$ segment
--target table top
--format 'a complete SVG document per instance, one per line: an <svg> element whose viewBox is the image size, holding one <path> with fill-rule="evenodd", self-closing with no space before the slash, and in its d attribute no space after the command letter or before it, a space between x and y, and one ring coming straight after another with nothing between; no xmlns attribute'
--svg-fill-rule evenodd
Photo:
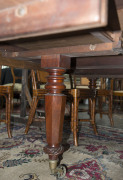
<svg viewBox="0 0 123 180"><path fill-rule="evenodd" d="M28 0L17 0L19 1L11 0L5 0L7 1L0 0L0 40L4 40L21 38L26 37L35 37L41 35L46 35L62 32L79 30L100 27L107 25L107 15L108 11L107 8L108 0L75 0L61 0L34 0L36 1Z"/></svg>
<svg viewBox="0 0 123 180"><path fill-rule="evenodd" d="M38 0L34 1L28 0L21 0L17 1L9 0L4 1L0 0L1 5L0 10L0 17L4 17L0 21L1 28L0 31L0 65L6 65L21 68L37 69L41 69L40 65L42 56L54 54L59 54L66 57L73 58L77 60L80 58L81 62L81 69L83 61L88 62L86 58L93 57L98 57L105 56L108 58L109 56L118 58L123 54L122 43L122 35L123 23L122 19L123 15L123 0L113 0L108 2L107 0L95 0L93 4L93 0L67 0L69 1L63 0L64 1L56 0ZM116 67L121 69L120 62ZM115 62L113 68L117 65ZM102 68L106 65L100 65ZM88 64L85 65L88 67ZM97 67L98 69L101 67Z"/></svg>

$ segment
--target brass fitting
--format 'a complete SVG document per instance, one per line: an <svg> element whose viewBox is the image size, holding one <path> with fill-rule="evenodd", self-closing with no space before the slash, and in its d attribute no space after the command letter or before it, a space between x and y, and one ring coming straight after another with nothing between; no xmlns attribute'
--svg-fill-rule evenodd
<svg viewBox="0 0 123 180"><path fill-rule="evenodd" d="M55 174L55 171L57 167L57 164L58 160L49 160L49 166L52 174Z"/></svg>

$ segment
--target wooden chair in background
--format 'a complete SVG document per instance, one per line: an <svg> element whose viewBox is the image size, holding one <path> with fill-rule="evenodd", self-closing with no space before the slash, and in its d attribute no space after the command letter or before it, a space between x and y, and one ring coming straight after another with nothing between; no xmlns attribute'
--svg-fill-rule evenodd
<svg viewBox="0 0 123 180"><path fill-rule="evenodd" d="M91 80L89 81L86 77L86 79L80 81L80 84L77 83L77 81L76 76L73 77L74 81L74 88L69 91L73 97L72 107L71 116L71 129L73 133L74 141L74 145L77 146L78 146L78 134L77 136L78 130L78 123L79 121L86 122L90 122L93 128L94 132L96 135L98 134L95 121L95 112L96 94L95 87L93 87L93 85L96 86L95 81ZM90 118L85 119L79 119L78 116L78 112L83 111L81 108L80 110L79 104L81 100L85 100L83 99L88 99L89 101L89 106L87 110L89 113ZM77 78L79 78L78 75ZM83 110L85 111L85 109Z"/></svg>
<svg viewBox="0 0 123 180"><path fill-rule="evenodd" d="M110 89L110 85L109 87L107 82L106 84L106 80L105 78L101 78L100 80L101 84L100 82L100 87L97 91L98 105L98 110L95 112L97 112L101 115L100 116L101 119L103 114L107 114L109 117L111 126L114 126L114 124L112 116L112 112L113 98L113 92L111 88ZM106 104L108 105L108 109L104 109L103 106L103 102L106 106Z"/></svg>
<svg viewBox="0 0 123 180"><path fill-rule="evenodd" d="M9 86L5 85L0 85L0 97L4 97L5 99L6 110L5 111L5 119L0 119L0 122L5 122L7 126L7 131L9 139L10 138L12 137L10 124L11 120L10 117L11 119L11 110L13 98L13 85ZM1 73L0 75L1 78ZM0 71L1 72L1 69Z"/></svg>
<svg viewBox="0 0 123 180"><path fill-rule="evenodd" d="M98 110L99 110L98 113L100 113L100 117L102 117L102 114L108 114L110 119L111 126L113 126L114 125L112 117L112 103L113 93L111 89L104 89L103 90L104 86L99 87L99 83L97 86L96 79L90 79L90 81L86 78L82 78L74 76L74 86L75 88L70 90L73 97L74 98L72 106L72 110L71 121L72 123L71 128L73 132L74 140L74 145L78 146L78 139L77 135L78 129L78 121L87 121L91 123L94 130L94 132L97 136L98 133L96 127L95 117L96 111L96 100L99 99ZM88 99L89 101L88 105L89 103L88 109L80 110L79 103L81 99ZM87 111L90 116L90 118L88 119L79 119L78 116L78 112L80 112L81 111L83 112ZM108 99L108 111L103 110L102 104L102 100L103 98L106 99ZM77 77L79 81L79 83L77 83L77 82Z"/></svg>
<svg viewBox="0 0 123 180"><path fill-rule="evenodd" d="M7 79L7 83L6 80L3 85L6 86L13 86L13 98L20 99L21 89L22 91L22 85L21 80L22 78L22 73L18 73L21 74L20 76L16 76L14 70L16 68L11 67L9 68L7 68L6 71L9 71L5 73L5 79ZM19 69L20 71L22 70L20 69Z"/></svg>
<svg viewBox="0 0 123 180"><path fill-rule="evenodd" d="M18 105L17 104L17 102L19 106L20 106L22 98L21 95L23 96L22 93L22 69L15 68L11 67L9 71L11 78L10 77L10 82L9 82L4 85L11 86L13 85L13 107L14 109L14 104ZM28 101L26 101L30 104L28 105L31 105L31 96L29 90L30 92L30 78L31 80L30 74L28 74L27 81L27 83L25 87L24 86L24 91L26 92L24 92Z"/></svg>
<svg viewBox="0 0 123 180"><path fill-rule="evenodd" d="M13 88L14 86L13 91L13 98L18 99L16 100L20 99L22 88L22 84L21 79L22 81L22 75L20 76L16 76L14 70L13 66L12 68L11 66L11 71L13 79ZM19 81L19 82L16 81L20 80Z"/></svg>
<svg viewBox="0 0 123 180"><path fill-rule="evenodd" d="M26 127L25 132L27 135L30 126L32 122L35 115L36 110L39 99L40 100L45 98L46 90L45 91L44 87L47 81L46 80L46 76L48 76L48 73L43 71L37 71L35 74L35 71L33 70L31 71L32 81L33 97L30 110L28 120ZM36 80L36 75L37 73L37 78Z"/></svg>
<svg viewBox="0 0 123 180"><path fill-rule="evenodd" d="M70 92L73 97L72 107L71 118L71 129L73 133L74 143L75 146L78 146L78 134L77 136L78 130L78 123L79 121L86 122L90 122L94 130L95 135L97 135L98 134L95 121L95 95L96 95L94 91L90 89L71 89ZM89 99L90 111L89 116L91 117L87 119L79 119L78 116L78 112L80 112L79 109L79 104L81 99Z"/></svg>
<svg viewBox="0 0 123 180"><path fill-rule="evenodd" d="M116 110L117 108L117 111L119 106L121 111L123 110L123 79L117 79L119 78L115 79L111 79L111 88L113 92L113 109Z"/></svg>

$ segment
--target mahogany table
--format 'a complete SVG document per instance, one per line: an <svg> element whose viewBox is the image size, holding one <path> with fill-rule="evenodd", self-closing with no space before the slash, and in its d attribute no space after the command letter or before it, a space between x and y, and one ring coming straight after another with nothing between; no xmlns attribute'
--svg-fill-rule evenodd
<svg viewBox="0 0 123 180"><path fill-rule="evenodd" d="M50 167L53 174L58 174L61 172L57 167L57 163L58 157L64 150L61 144L66 97L62 92L65 88L63 83L64 79L63 75L67 69L71 69L76 73L85 75L94 78L98 76L113 76L113 73L122 77L121 67L123 67L122 56L118 56L122 54L122 30L119 25L118 14L121 18L123 5L122 1L117 1L117 7L115 6L114 1L100 0L66 0L38 0L34 1L28 0L24 1L20 0L18 2L6 0L5 2L0 0L1 5L0 10L0 49L1 53L0 60L0 64L23 68L39 70L43 68L49 73L47 80L46 88L48 92L45 97L46 125L47 146L43 149L49 156ZM103 60L98 56L106 56ZM113 18L113 23L108 19ZM95 56L92 58L88 58L91 56Z"/></svg>

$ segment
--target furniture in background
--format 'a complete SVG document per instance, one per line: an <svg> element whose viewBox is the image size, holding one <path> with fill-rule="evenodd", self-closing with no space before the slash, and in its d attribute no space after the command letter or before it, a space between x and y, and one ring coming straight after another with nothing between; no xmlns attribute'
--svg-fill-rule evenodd
<svg viewBox="0 0 123 180"><path fill-rule="evenodd" d="M0 122L5 122L7 126L8 137L11 138L12 137L10 123L11 118L10 120L11 116L11 110L13 98L13 86L6 86L0 85L0 96L3 96L5 99L6 104L6 108L5 119L1 119Z"/></svg>
<svg viewBox="0 0 123 180"><path fill-rule="evenodd" d="M32 122L35 115L36 110L39 99L40 100L45 98L45 95L47 92L44 87L46 83L46 77L48 74L47 72L43 71L38 71L37 69L36 74L34 70L31 70L32 84L33 96L31 104L31 106L28 119L26 126L25 132L27 135L30 126ZM36 80L36 76L37 74L37 78Z"/></svg>
<svg viewBox="0 0 123 180"><path fill-rule="evenodd" d="M31 93L32 90L31 87L30 70L26 69L16 68L13 66L11 67L2 69L1 72L1 83L2 85L6 85L7 84L9 86L14 85L14 88L13 97L18 100L19 99L21 103L20 112L20 117L25 117L26 115L26 111L27 101L28 99L28 103L31 107L31 100L32 102Z"/></svg>
<svg viewBox="0 0 123 180"><path fill-rule="evenodd" d="M113 92L108 82L106 82L107 78L96 78L96 87L95 85L97 92L96 97L96 101L98 101L98 103L95 113L99 113L100 115L100 117L101 119L103 114L107 114L109 117L111 126L113 126L114 125L112 117L112 113L113 97ZM89 88L89 79L87 77L77 76L74 75L74 81L75 87L81 89L85 89ZM104 109L103 106L103 104L107 104L108 108L109 109Z"/></svg>
<svg viewBox="0 0 123 180"><path fill-rule="evenodd" d="M1 81L2 85L9 84L11 83L12 85L13 81L13 76L12 71L14 70L13 74L14 72L14 76L15 76L19 77L17 81L16 79L16 83L21 83L22 71L22 69L18 68L13 68L15 67L10 68L12 67L6 67L8 68L1 69Z"/></svg>
<svg viewBox="0 0 123 180"><path fill-rule="evenodd" d="M98 111L98 114L99 112L101 119L103 114L107 114L109 117L111 126L114 126L114 122L112 116L112 112L113 98L113 92L110 88L109 90L103 89L99 89L97 92L98 104L98 108L97 113ZM103 100L102 99L103 97L107 98L108 110L104 110L103 107Z"/></svg>
<svg viewBox="0 0 123 180"><path fill-rule="evenodd" d="M98 105L98 110L95 112L98 112L100 114L100 118L102 118L102 115L105 114L109 116L111 126L114 126L114 122L112 117L113 101L113 91L109 85L107 81L106 83L106 78L101 78L100 81L100 87L97 91ZM108 108L106 109L103 108L103 107L103 103L106 107L107 104Z"/></svg>
<svg viewBox="0 0 123 180"><path fill-rule="evenodd" d="M74 75L74 85L72 85L76 88L70 90L70 92L72 95L74 100L73 101L72 108L71 123L72 123L71 127L74 137L74 143L77 147L78 143L77 133L78 131L78 121L83 121L87 122L87 121L91 123L94 130L94 132L96 135L98 134L96 126L95 117L96 112L100 113L100 117L102 118L102 114L108 114L110 121L111 126L115 125L114 124L112 117L112 107L113 91L110 89L106 89L106 88L107 87L102 84L100 86L100 82L98 80L98 87L96 81L98 79L92 79L84 77ZM88 99L88 109L80 109L79 107L79 103L81 99ZM90 118L88 119L78 119L78 112L82 112L80 111L84 112L87 111L90 116ZM103 98L106 98L106 101L108 98L108 111L103 109L103 105L102 107L103 102ZM98 110L97 112L96 105L96 101L98 99ZM102 80L100 81L102 82ZM104 86L105 88L104 90Z"/></svg>
<svg viewBox="0 0 123 180"><path fill-rule="evenodd" d="M122 112L123 108L123 79L121 78L115 78L110 80L112 81L110 82L111 84L111 88L113 92L113 109L114 111L117 110L115 111L119 110L119 107Z"/></svg>
<svg viewBox="0 0 123 180"><path fill-rule="evenodd" d="M79 88L88 89L89 88L88 85L89 87L89 82L88 78L80 76L81 75L75 76L77 75L73 75L73 78L74 82L73 80L74 84L74 88L78 88L79 90Z"/></svg>
<svg viewBox="0 0 123 180"><path fill-rule="evenodd" d="M1 72L1 81L2 85L13 86L13 98L20 99L21 89L22 91L22 85L21 81L22 77L22 70L17 68L10 67L8 68L2 69Z"/></svg>
<svg viewBox="0 0 123 180"><path fill-rule="evenodd" d="M78 134L77 136L78 130L78 121L86 122L90 122L91 123L94 130L94 133L97 135L98 134L95 121L95 94L96 96L95 91L94 91L90 89L72 89L71 88L70 93L73 97L72 107L71 118L71 129L73 133L74 145L77 146L78 146ZM89 113L90 118L88 119L78 119L79 103L81 99L89 99L90 110Z"/></svg>
<svg viewBox="0 0 123 180"><path fill-rule="evenodd" d="M95 121L95 117L96 99L96 81L95 79L91 79L83 78L80 76L73 75L73 89L69 90L69 92L73 97L72 107L71 120L71 128L73 133L74 143L75 146L78 146L78 123L79 121L86 122L90 122L94 130L94 132L96 135L98 134ZM80 109L79 104L81 100L84 100L87 99L89 100L88 109ZM84 112L87 111L90 117L91 118L85 119L79 119L78 116L78 112Z"/></svg>
<svg viewBox="0 0 123 180"><path fill-rule="evenodd" d="M13 88L14 86L13 91L13 97L17 99L20 99L22 88L22 83L21 81L22 77L22 73L21 75L21 76L16 75L14 71L16 71L14 70L16 69L11 67L11 71L13 79ZM22 72L22 70L20 71Z"/></svg>
<svg viewBox="0 0 123 180"><path fill-rule="evenodd" d="M0 119L0 122L5 122L7 126L8 137L11 138L12 137L10 123L11 114L11 110L13 98L13 85L11 86L4 85L6 86L2 85L0 85L0 96L4 97L5 99L6 109L5 113L6 111L5 115L5 119Z"/></svg>

